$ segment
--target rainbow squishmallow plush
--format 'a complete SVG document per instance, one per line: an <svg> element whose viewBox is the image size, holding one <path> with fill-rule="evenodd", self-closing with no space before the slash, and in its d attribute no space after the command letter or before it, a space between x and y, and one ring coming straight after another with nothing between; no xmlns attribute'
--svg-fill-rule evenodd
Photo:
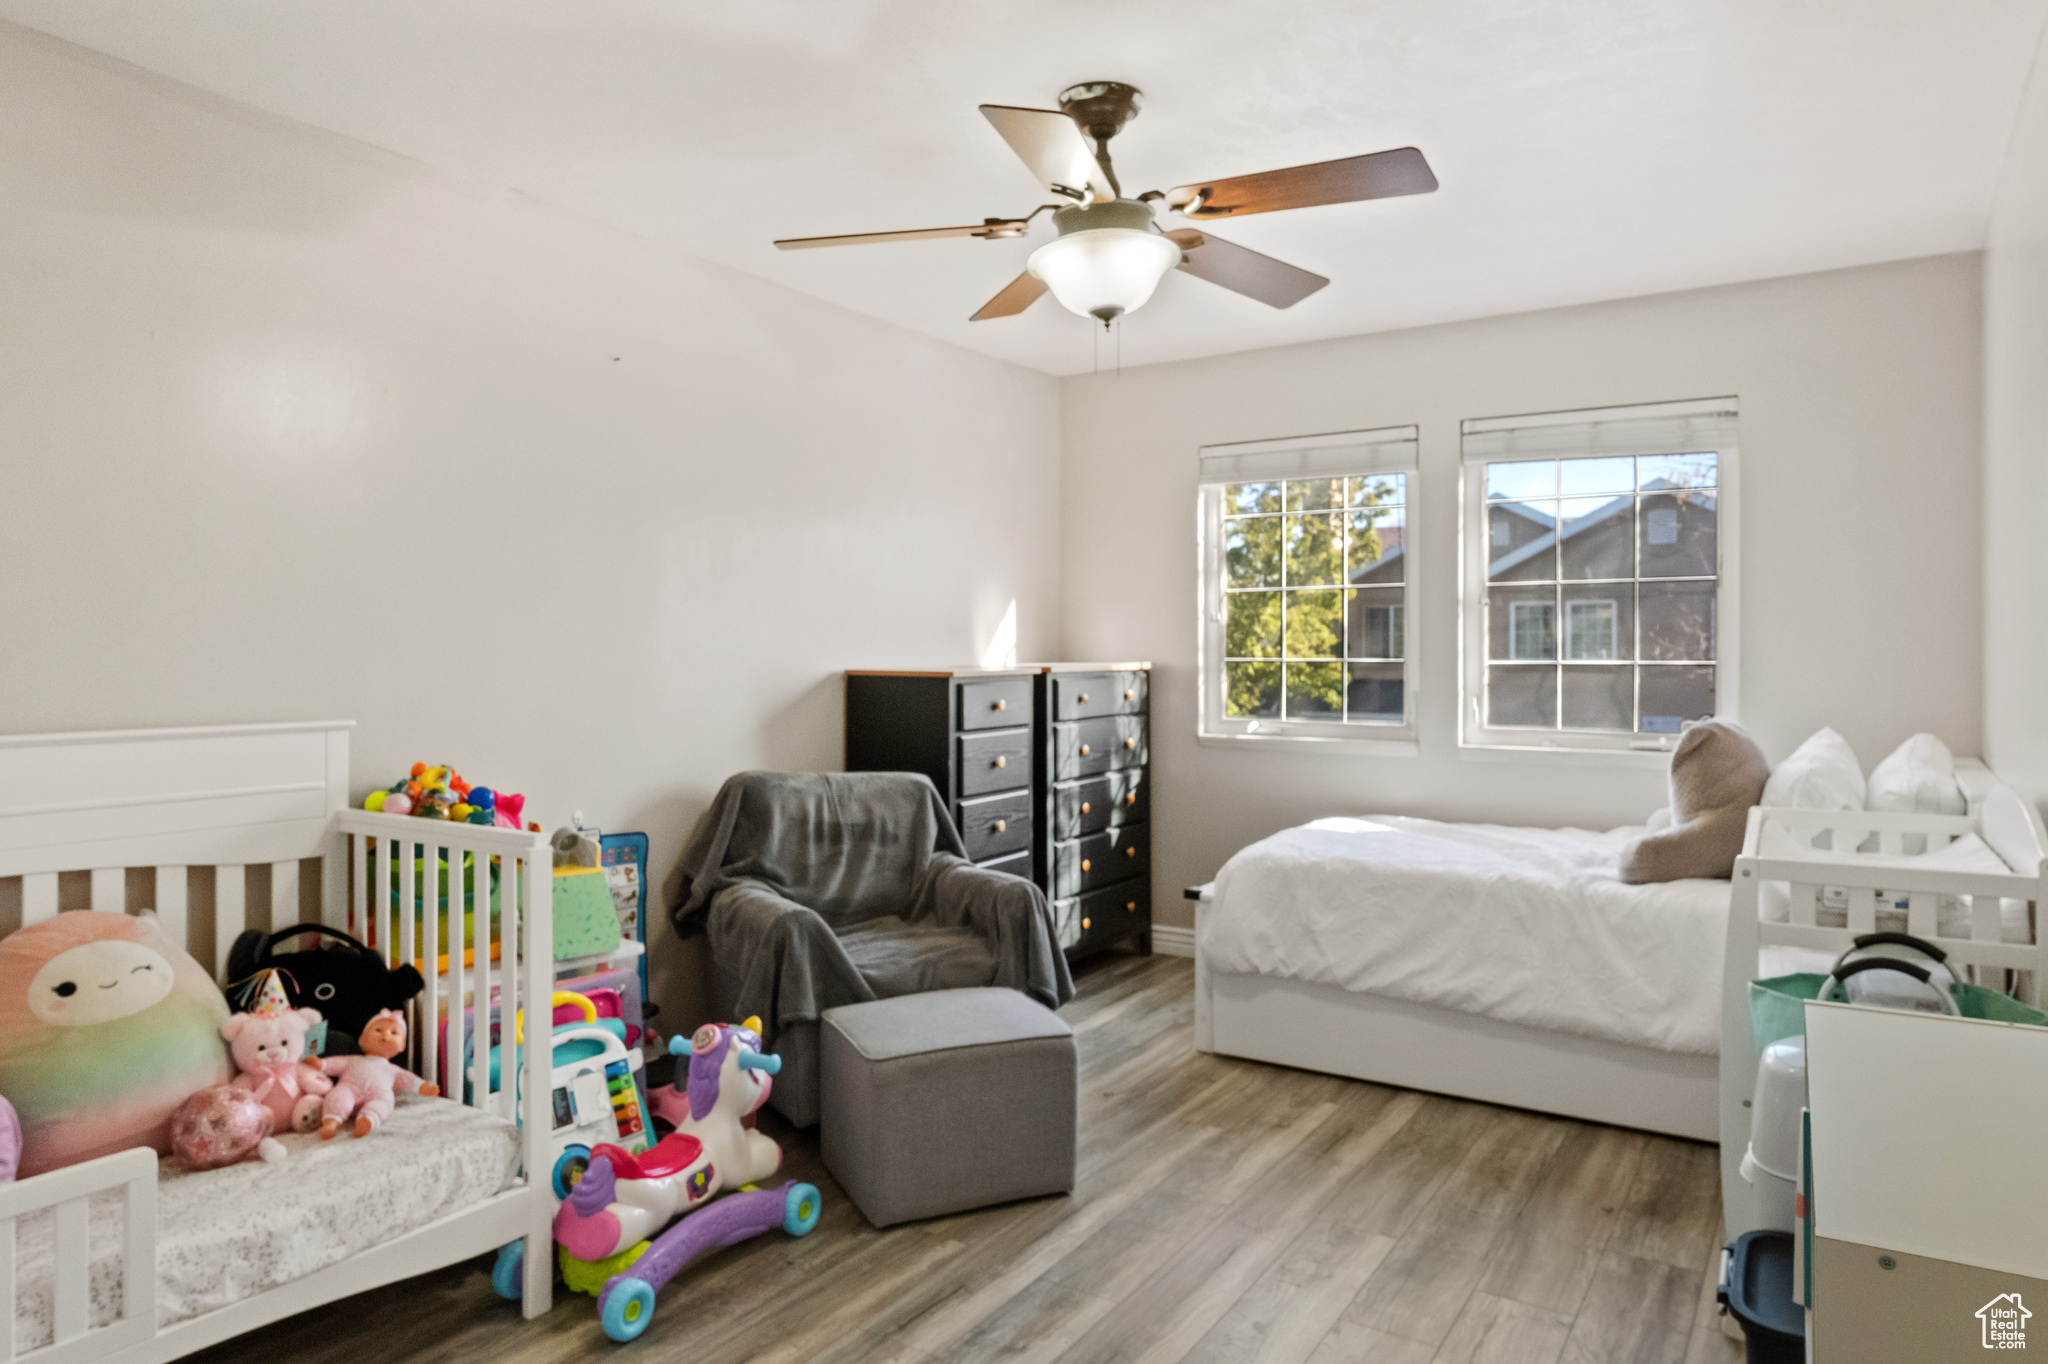
<svg viewBox="0 0 2048 1364"><path fill-rule="evenodd" d="M18 1111L22 1137L21 1178L139 1145L170 1153L170 1116L193 1091L227 1082L234 1072L220 1029L230 1013L223 995L198 962L162 934L153 921L110 912L70 910L0 938L0 1088Z"/></svg>

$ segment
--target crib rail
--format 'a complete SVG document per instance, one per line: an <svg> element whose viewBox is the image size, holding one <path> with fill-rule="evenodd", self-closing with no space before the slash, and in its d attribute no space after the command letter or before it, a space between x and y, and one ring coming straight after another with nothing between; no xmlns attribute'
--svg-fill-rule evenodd
<svg viewBox="0 0 2048 1364"><path fill-rule="evenodd" d="M1748 903L1757 949L1777 944L1840 953L1855 937L1882 929L1901 930L1940 946L1960 972L1976 967L1983 984L2003 985L2003 972L2017 972L2015 994L2038 1005L2045 961L2037 923L2043 893L2041 876L2008 872L1976 872L1904 865L1888 860L1934 852L1967 835L1983 833L1979 815L1946 816L1899 812L1827 812L1760 808L1752 810L1743 854L1735 866L1735 904ZM2005 942L2005 906L2026 916L2027 942ZM1767 832L1774 828L1801 852L1764 854ZM1764 912L1767 896L1784 898L1784 918ZM1943 927L1942 902L1952 901L1963 913Z"/></svg>
<svg viewBox="0 0 2048 1364"><path fill-rule="evenodd" d="M97 1358L152 1337L156 1331L155 1284L156 1154L138 1147L0 1187L0 1345L0 1364L68 1364ZM51 1343L22 1352L17 1335L20 1284L17 1269L17 1229L21 1218L51 1208L55 1221L55 1261L51 1289L54 1332ZM120 1316L102 1326L90 1325L91 1260L88 1205L94 1194L123 1188L125 1225L121 1264L122 1300Z"/></svg>
<svg viewBox="0 0 2048 1364"><path fill-rule="evenodd" d="M551 1019L552 959L552 851L542 834L351 809L336 816L347 847L350 887L345 926L350 933L374 945L388 964L413 963L427 983L414 1007L412 1025L421 1077L442 1087L448 1098L513 1118L517 1088L508 1081L514 1052L502 1046L504 1076L494 1083L489 1071L493 1010L501 1021L500 1042L511 1042L514 1022L534 999L542 1002L536 1018ZM522 985L521 963L538 970Z"/></svg>

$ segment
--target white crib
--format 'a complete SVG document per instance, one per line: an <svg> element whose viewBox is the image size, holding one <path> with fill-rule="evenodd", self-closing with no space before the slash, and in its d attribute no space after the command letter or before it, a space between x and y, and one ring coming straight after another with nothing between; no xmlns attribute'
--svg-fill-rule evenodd
<svg viewBox="0 0 2048 1364"><path fill-rule="evenodd" d="M1966 969L1983 984L2001 987L2007 972L2020 972L2018 996L2037 1008L2048 976L2039 912L2048 899L2048 834L2035 807L2007 788L1977 759L1958 759L1956 773L1970 804L1967 815L1796 810L1760 807L1750 810L1743 854L1735 861L1725 958L1720 1083L1720 1147L1724 1214L1730 1239L1756 1226L1750 1186L1738 1172L1750 1135L1750 1109L1758 1058L1751 1025L1750 982L1758 976L1760 950L1766 946L1804 947L1839 956L1860 935L1878 931L1878 892L1907 898L1906 932L1941 947L1960 977ZM2007 863L2008 873L1902 868L1897 857L1938 848L1967 834L1977 834ZM1775 828L1790 837L1782 841L1807 847L1825 830L1833 850L1865 850L1853 855L1771 856L1765 854L1766 831ZM2025 902L2029 942L2002 941L2003 901ZM1938 908L1946 897L1968 906L1968 935L1941 932ZM1764 921L1761 914L1767 893L1785 903L1785 919ZM1857 856L1891 859L1858 866ZM1839 926L1819 922L1824 917L1844 916Z"/></svg>
<svg viewBox="0 0 2048 1364"><path fill-rule="evenodd" d="M460 1103L463 1077L439 1075L438 1019L447 1018L446 1056L463 1057L464 1002L484 1021L493 999L505 1019L534 1000L546 1015L552 990L551 852L542 834L381 815L347 808L349 721L0 737L0 919L15 886L23 926L70 908L155 912L165 933L219 971L241 930L318 920L377 942L389 961L420 961L428 986L414 1007L415 1068ZM313 1306L476 1256L524 1238L524 1315L540 1316L552 1303L549 1029L528 1028L519 1058L521 1083L491 1089L487 1040L473 1047L470 1105L520 1122L521 1177L496 1195L299 1279L161 1329L155 1311L157 1157L146 1148L128 1151L0 1186L0 1362L160 1364ZM463 943L441 944L438 905L415 903L413 877L400 875L398 905L390 905L391 859L405 845L424 845L429 868L439 850L454 868L471 852L481 890L489 858L500 859L499 962L491 959L492 916L480 908L474 917L473 965L465 969ZM53 1343L27 1352L16 1349L16 1221L54 1207L56 1260ZM88 1201L96 1192L123 1190L122 1309L114 1321L91 1323L88 1301ZM268 881L267 904L251 903L250 884ZM445 979L433 967L443 950L449 959Z"/></svg>

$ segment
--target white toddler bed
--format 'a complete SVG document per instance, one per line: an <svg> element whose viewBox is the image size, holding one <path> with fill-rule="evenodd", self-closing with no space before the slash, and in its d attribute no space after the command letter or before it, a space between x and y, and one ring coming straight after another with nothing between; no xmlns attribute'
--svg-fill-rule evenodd
<svg viewBox="0 0 2048 1364"><path fill-rule="evenodd" d="M381 944L389 960L450 961L445 978L430 969L411 1024L414 1039L433 1037L435 1018L448 1017L448 1055L462 1056L463 1001L497 999L501 1012L551 997L551 853L543 835L347 810L348 722L0 737L0 893L16 877L22 925L72 907L155 912L165 933L219 970L239 931L315 918ZM372 1139L287 1137L287 1161L188 1174L138 1148L0 1186L0 1362L160 1364L301 1310L526 1240L523 1311L536 1317L551 1305L550 1061L542 1029L527 1032L518 1087L490 1088L487 1047L476 1047L469 1102L408 1099ZM399 904L369 890L389 886L400 837L415 848L501 860L500 961L491 961L491 914L475 913L474 967L466 972L461 944L441 944L437 907L414 903L413 877L398 876ZM423 1046L413 1068L460 1096L460 1076L437 1076L438 1047ZM250 905L248 870L267 863L268 907Z"/></svg>

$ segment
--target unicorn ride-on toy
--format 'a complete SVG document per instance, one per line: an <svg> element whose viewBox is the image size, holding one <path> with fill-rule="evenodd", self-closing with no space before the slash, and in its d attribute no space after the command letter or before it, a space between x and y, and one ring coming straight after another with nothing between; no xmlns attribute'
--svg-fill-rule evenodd
<svg viewBox="0 0 2048 1364"><path fill-rule="evenodd" d="M655 1092L655 1110L677 1128L652 1148L637 1154L606 1142L594 1146L569 1188L553 1222L560 1266L570 1289L598 1295L604 1328L616 1340L637 1338L651 1317L653 1293L699 1255L779 1226L798 1236L814 1227L821 1203L815 1186L793 1182L769 1191L751 1189L705 1209L714 1195L772 1175L782 1162L779 1146L752 1126L752 1116L767 1099L781 1059L761 1053L757 1019L740 1026L706 1024L689 1040L687 1085ZM498 1292L511 1299L521 1293L523 1241L502 1247L493 1276ZM649 1238L682 1213L688 1217L650 1243ZM680 1037L671 1043L672 1055L686 1052Z"/></svg>
<svg viewBox="0 0 2048 1364"><path fill-rule="evenodd" d="M606 1260L649 1238L669 1222L720 1192L772 1176L782 1163L780 1147L745 1121L767 1100L781 1058L760 1053L756 1019L737 1027L707 1023L690 1039L685 1105L673 1090L657 1091L655 1113L675 1121L676 1130L639 1156L607 1145L593 1146L587 1168L558 1211L554 1223L555 1238L568 1254L587 1263Z"/></svg>

